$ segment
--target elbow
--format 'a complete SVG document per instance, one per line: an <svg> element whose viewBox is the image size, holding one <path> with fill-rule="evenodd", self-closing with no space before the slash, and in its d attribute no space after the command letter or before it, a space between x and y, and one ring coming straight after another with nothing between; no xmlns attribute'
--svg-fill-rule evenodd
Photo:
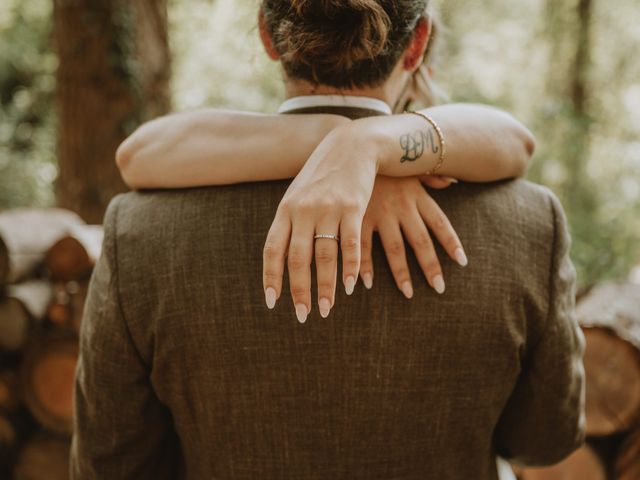
<svg viewBox="0 0 640 480"><path fill-rule="evenodd" d="M526 175L536 148L536 139L532 132L527 127L516 121L513 138L514 138L513 151L513 172L514 176L519 177Z"/></svg>
<svg viewBox="0 0 640 480"><path fill-rule="evenodd" d="M536 141L535 137L531 131L527 128L523 126L522 139L527 161L527 164L535 152L536 146Z"/></svg>
<svg viewBox="0 0 640 480"><path fill-rule="evenodd" d="M137 189L145 187L140 182L136 172L140 169L140 163L144 163L143 146L135 137L135 133L123 141L118 148L115 155L115 161L120 173L121 177L126 185L132 189Z"/></svg>
<svg viewBox="0 0 640 480"><path fill-rule="evenodd" d="M134 154L134 150L131 146L130 137L122 142L119 146L116 151L115 158L116 164L121 173L122 174L128 167Z"/></svg>

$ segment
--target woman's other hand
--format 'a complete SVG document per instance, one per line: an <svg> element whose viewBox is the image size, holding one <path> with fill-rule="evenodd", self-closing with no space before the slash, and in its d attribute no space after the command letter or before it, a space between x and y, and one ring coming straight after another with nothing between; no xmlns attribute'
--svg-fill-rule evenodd
<svg viewBox="0 0 640 480"><path fill-rule="evenodd" d="M378 232L394 278L398 287L408 299L413 296L413 287L407 262L404 237L412 248L429 285L439 293L444 293L445 284L440 263L436 254L429 230L433 233L450 257L464 267L468 262L461 243L449 220L437 204L425 190L422 183L433 188L445 188L456 180L442 177L398 178L378 176L369 205L366 211L362 228L362 246L360 275L366 287L371 288L373 280L372 247L372 238L374 230Z"/></svg>
<svg viewBox="0 0 640 480"><path fill-rule="evenodd" d="M419 177L420 181L426 186L430 188L437 189L442 189L447 188L453 184L458 183L458 180L452 177L436 175L427 175Z"/></svg>

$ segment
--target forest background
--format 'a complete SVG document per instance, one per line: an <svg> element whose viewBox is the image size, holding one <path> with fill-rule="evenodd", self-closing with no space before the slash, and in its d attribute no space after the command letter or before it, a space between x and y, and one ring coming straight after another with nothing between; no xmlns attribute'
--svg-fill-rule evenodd
<svg viewBox="0 0 640 480"><path fill-rule="evenodd" d="M0 208L60 205L77 210L89 221L98 222L110 197L123 188L113 167L113 151L118 142L144 121L164 112L211 106L274 113L283 96L278 66L265 58L256 31L257 0L168 0L102 0L2 0L0 7ZM538 148L528 178L551 187L560 197L566 209L574 241L573 254L582 288L606 279L627 277L640 262L640 61L638 56L640 5L636 0L617 0L614 4L600 0L439 0L434 4L445 28L436 66L436 79L452 101L488 103L508 110L530 127L538 138ZM87 51L75 59L73 45L85 45ZM91 81L96 71L104 73L111 81ZM88 18L101 28L86 28ZM117 116L117 130L110 131Z"/></svg>

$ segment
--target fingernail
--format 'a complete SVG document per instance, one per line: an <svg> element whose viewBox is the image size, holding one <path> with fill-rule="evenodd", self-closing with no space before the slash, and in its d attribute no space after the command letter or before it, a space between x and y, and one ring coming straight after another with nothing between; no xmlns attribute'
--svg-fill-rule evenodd
<svg viewBox="0 0 640 480"><path fill-rule="evenodd" d="M277 296L275 289L274 289L270 287L265 290L265 298L267 306L269 309L273 309L275 307L276 299L276 294Z"/></svg>
<svg viewBox="0 0 640 480"><path fill-rule="evenodd" d="M305 323L306 320L308 315L308 311L306 305L302 304L296 304L295 307L296 314L297 318L300 323Z"/></svg>
<svg viewBox="0 0 640 480"><path fill-rule="evenodd" d="M457 262L463 267L468 265L468 260L466 255L463 249L461 248L457 248L455 252L455 257Z"/></svg>
<svg viewBox="0 0 640 480"><path fill-rule="evenodd" d="M372 287L372 275L369 273L364 273L362 276L362 278L364 285L367 289L371 289Z"/></svg>
<svg viewBox="0 0 640 480"><path fill-rule="evenodd" d="M433 281L433 286L436 292L440 294L444 293L445 289L445 283L443 277L440 275L438 275L433 278L432 283Z"/></svg>
<svg viewBox="0 0 640 480"><path fill-rule="evenodd" d="M355 278L352 276L348 276L345 280L345 290L347 295L351 295L354 291L355 285Z"/></svg>
<svg viewBox="0 0 640 480"><path fill-rule="evenodd" d="M327 318L330 312L331 307L331 303L329 299L325 298L321 298L318 303L319 304L319 308L320 314L323 318Z"/></svg>
<svg viewBox="0 0 640 480"><path fill-rule="evenodd" d="M413 289L411 284L409 281L405 281L401 286L401 290L407 299L411 299L413 295Z"/></svg>

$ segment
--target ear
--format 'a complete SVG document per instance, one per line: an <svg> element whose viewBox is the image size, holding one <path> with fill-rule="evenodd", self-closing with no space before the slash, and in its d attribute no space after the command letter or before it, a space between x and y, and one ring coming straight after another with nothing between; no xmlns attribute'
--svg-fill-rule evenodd
<svg viewBox="0 0 640 480"><path fill-rule="evenodd" d="M425 52L430 38L432 26L431 19L427 17L421 17L417 24L412 39L403 56L403 66L404 70L413 72L422 64Z"/></svg>
<svg viewBox="0 0 640 480"><path fill-rule="evenodd" d="M266 52L270 59L276 61L280 59L280 56L275 48L270 34L266 26L263 10L260 8L258 22L259 20L259 31L261 40Z"/></svg>

